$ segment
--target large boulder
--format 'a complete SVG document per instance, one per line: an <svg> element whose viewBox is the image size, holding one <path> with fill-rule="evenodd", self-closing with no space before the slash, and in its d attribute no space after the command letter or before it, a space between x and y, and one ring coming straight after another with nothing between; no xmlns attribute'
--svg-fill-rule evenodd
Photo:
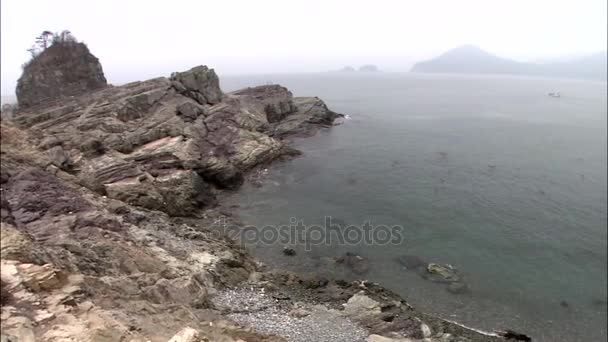
<svg viewBox="0 0 608 342"><path fill-rule="evenodd" d="M247 88L234 92L235 95L248 96L252 97L262 108L268 122L273 123L280 121L288 115L297 111L297 108L293 101L293 94L286 88L276 84L274 85L267 85Z"/></svg>
<svg viewBox="0 0 608 342"><path fill-rule="evenodd" d="M210 191L209 187L198 174L190 170L176 170L169 174L160 176L155 178L150 175L144 175L125 179L112 183L105 184L105 189L109 197L120 200L124 202L154 210L161 210L173 216L189 216L199 208L212 203L215 201L215 197Z"/></svg>
<svg viewBox="0 0 608 342"><path fill-rule="evenodd" d="M99 60L92 54L84 43L72 42L60 42L52 45L34 58L24 66L23 73L18 81L16 91L18 103L21 109L64 97L80 95L107 86L107 82Z"/></svg>
<svg viewBox="0 0 608 342"><path fill-rule="evenodd" d="M171 75L171 79L174 83L174 86L178 92L194 99L202 105L207 104L216 104L220 102L222 98L222 92L219 85L219 79L212 68L211 70L206 66L198 66L184 72L176 72Z"/></svg>

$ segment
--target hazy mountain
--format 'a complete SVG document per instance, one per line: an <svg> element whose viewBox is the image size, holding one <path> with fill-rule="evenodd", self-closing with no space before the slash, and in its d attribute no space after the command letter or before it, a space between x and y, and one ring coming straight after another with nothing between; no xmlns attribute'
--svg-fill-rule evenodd
<svg viewBox="0 0 608 342"><path fill-rule="evenodd" d="M547 64L542 65L546 68L547 74L573 78L600 79L606 80L608 72L607 62L608 56L607 51L576 58L566 61Z"/></svg>
<svg viewBox="0 0 608 342"><path fill-rule="evenodd" d="M562 62L540 64L536 63L526 63L499 57L484 51L474 45L464 45L448 51L433 59L417 63L412 68L411 72L444 73L497 74L527 75L561 77L595 79L601 79L606 80L607 74L606 52L581 57Z"/></svg>

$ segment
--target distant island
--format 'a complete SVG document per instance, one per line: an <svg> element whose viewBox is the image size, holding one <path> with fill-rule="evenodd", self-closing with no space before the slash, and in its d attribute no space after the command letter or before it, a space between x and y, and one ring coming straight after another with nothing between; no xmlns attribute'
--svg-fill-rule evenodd
<svg viewBox="0 0 608 342"><path fill-rule="evenodd" d="M526 63L500 57L487 52L474 45L465 45L450 50L435 58L414 64L411 72L442 73L483 74L504 74L576 78L606 80L607 76L607 55L605 51L591 55L575 58L568 61L541 64L537 63Z"/></svg>
<svg viewBox="0 0 608 342"><path fill-rule="evenodd" d="M380 71L378 67L374 65L368 64L360 67L359 70L361 72L378 72Z"/></svg>
<svg viewBox="0 0 608 342"><path fill-rule="evenodd" d="M346 66L340 69L336 70L338 72L352 73L353 72L380 72L380 69L375 65L370 64L366 64L361 66L357 69L351 66Z"/></svg>

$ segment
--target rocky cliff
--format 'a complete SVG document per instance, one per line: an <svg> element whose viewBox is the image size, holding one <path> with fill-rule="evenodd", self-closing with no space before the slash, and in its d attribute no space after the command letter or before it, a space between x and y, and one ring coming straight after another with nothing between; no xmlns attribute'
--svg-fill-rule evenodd
<svg viewBox="0 0 608 342"><path fill-rule="evenodd" d="M247 171L294 151L279 138L291 134L304 134L321 125L331 125L337 116L318 98L295 98L286 88L274 85L251 88L225 94L220 90L218 78L214 71L202 65L187 71L175 73L169 78L162 77L117 87L109 87L77 97L69 98L44 108L21 110L15 120L19 125L44 138L39 142L39 148L49 155L53 164L73 174L81 184L108 197L150 209L163 211L175 216L188 216L201 207L214 203L215 193L217 189L236 189L241 185Z"/></svg>
<svg viewBox="0 0 608 342"><path fill-rule="evenodd" d="M107 83L99 60L92 54L84 43L67 41L55 43L25 64L22 75L18 81L16 91L19 107L24 108L64 97L80 95L89 91L105 87Z"/></svg>

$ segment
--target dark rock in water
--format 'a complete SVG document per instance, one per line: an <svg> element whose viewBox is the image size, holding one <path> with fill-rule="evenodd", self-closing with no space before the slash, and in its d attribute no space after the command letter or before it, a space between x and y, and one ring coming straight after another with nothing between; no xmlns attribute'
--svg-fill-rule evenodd
<svg viewBox="0 0 608 342"><path fill-rule="evenodd" d="M518 333L514 331L510 330L504 330L506 331L501 331L497 332L498 335L505 338L506 339L512 341L516 341L531 342L532 338L524 334Z"/></svg>
<svg viewBox="0 0 608 342"><path fill-rule="evenodd" d="M296 255L296 251L294 249L285 247L282 251L284 255L289 256L294 256Z"/></svg>
<svg viewBox="0 0 608 342"><path fill-rule="evenodd" d="M570 306L568 302L564 300L560 301L560 306L564 308L569 308Z"/></svg>
<svg viewBox="0 0 608 342"><path fill-rule="evenodd" d="M107 83L99 60L92 54L84 43L72 42L59 42L50 46L25 65L22 76L18 80L16 91L17 98L20 110L49 101L71 96L75 96L106 87Z"/></svg>
<svg viewBox="0 0 608 342"><path fill-rule="evenodd" d="M420 257L413 255L404 255L397 258L397 262L407 269L410 270L414 270L418 269L427 265L427 262L420 258Z"/></svg>
<svg viewBox="0 0 608 342"><path fill-rule="evenodd" d="M353 272L360 275L367 273L369 271L370 267L369 261L365 258L350 252L348 252L343 256L339 257L335 259L336 262L342 264L346 266Z"/></svg>
<svg viewBox="0 0 608 342"><path fill-rule="evenodd" d="M450 265L444 265L433 263L427 264L427 279L428 279L434 282L445 283L450 283L459 282L460 278L456 272L456 270Z"/></svg>

